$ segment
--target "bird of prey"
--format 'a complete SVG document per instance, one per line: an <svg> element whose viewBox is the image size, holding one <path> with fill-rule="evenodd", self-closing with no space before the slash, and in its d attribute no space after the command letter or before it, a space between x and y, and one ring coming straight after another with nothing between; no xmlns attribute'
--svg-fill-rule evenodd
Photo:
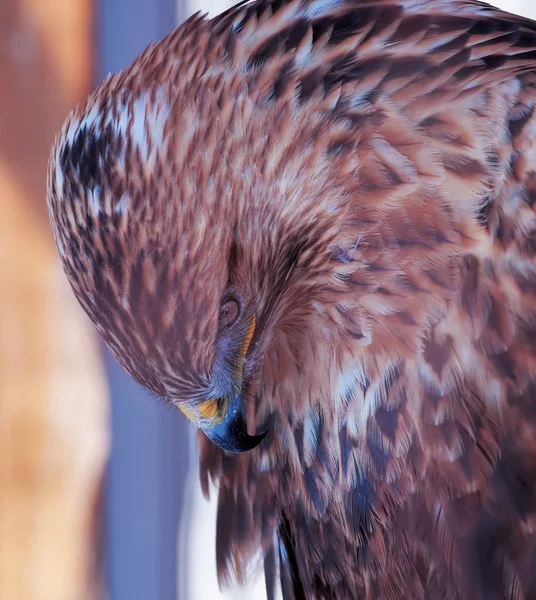
<svg viewBox="0 0 536 600"><path fill-rule="evenodd" d="M48 178L48 207L61 260L75 295L120 363L138 382L179 409L200 428L201 483L206 494L214 481L218 496L216 553L221 584L246 581L263 564L268 598L349 600L353 599L518 600L536 597L536 24L472 0L253 0L240 4L212 20L197 14L138 57L125 71L109 77L66 122L52 149Z"/></svg>

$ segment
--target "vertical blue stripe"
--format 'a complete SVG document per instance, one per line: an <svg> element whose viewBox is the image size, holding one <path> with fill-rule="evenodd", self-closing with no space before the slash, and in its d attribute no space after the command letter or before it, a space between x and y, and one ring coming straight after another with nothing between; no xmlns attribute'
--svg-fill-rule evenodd
<svg viewBox="0 0 536 600"><path fill-rule="evenodd" d="M183 504L184 487L188 466L188 445L185 421L181 415L148 395L128 377L105 350L106 365L111 394L112 447L107 480L105 503L105 533L104 537L106 573L110 600L175 600L178 579L177 530ZM175 0L99 0L97 4L96 37L96 77L97 81L129 64L148 44L159 39L175 26L177 19Z"/></svg>

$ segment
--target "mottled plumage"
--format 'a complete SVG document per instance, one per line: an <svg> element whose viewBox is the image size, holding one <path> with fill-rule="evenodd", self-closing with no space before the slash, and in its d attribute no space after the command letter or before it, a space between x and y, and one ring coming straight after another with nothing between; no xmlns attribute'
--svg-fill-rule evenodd
<svg viewBox="0 0 536 600"><path fill-rule="evenodd" d="M211 478L218 484L217 557L221 581L245 580L262 561L270 599L281 587L284 599L536 599L536 24L469 0L263 0L241 4L211 21L196 15L159 43L151 46L125 71L108 78L81 108L70 116L53 148L49 171L48 203L59 252L75 294L120 362L138 382L183 409L219 446L251 452L227 454L200 433L202 485L207 494ZM250 433L267 431L266 438L247 438L239 418L243 413Z"/></svg>

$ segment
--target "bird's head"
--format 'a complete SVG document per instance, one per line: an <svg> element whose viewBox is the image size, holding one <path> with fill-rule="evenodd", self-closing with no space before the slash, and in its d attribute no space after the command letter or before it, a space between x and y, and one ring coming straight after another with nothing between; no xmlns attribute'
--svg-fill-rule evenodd
<svg viewBox="0 0 536 600"><path fill-rule="evenodd" d="M225 70L225 59L205 21L194 19L161 43L148 49L127 71L107 79L82 108L71 113L52 149L48 182L48 207L60 257L75 295L120 363L140 384L179 407L214 443L226 450L240 452L257 446L265 434L249 435L246 429L246 407L255 394L254 383L262 374L262 359L282 318L289 322L295 309L298 322L305 304L312 305L329 253L329 228L342 210L330 180L323 147L320 151L318 129L322 124L305 114L300 121L290 103L268 104L252 91L252 85L237 71Z"/></svg>

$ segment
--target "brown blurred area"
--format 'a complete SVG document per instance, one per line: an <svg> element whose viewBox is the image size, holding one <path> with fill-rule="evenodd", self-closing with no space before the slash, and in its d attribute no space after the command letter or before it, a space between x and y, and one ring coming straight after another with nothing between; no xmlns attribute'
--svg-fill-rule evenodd
<svg viewBox="0 0 536 600"><path fill-rule="evenodd" d="M108 448L107 390L97 342L88 320L76 303L60 270L46 212L46 167L51 144L68 111L88 94L92 73L93 16L91 0L0 0L0 600L74 600L101 597L100 583L97 576L99 500Z"/></svg>

